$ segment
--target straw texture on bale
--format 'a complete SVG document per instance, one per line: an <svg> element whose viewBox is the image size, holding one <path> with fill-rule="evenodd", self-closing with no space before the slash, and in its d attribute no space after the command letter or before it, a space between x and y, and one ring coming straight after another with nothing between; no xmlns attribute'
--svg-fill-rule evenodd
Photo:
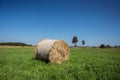
<svg viewBox="0 0 120 80"><path fill-rule="evenodd" d="M67 43L62 40L54 40L47 39L40 41L37 45L37 47L35 51L35 57L38 59L53 62L51 63L56 63L60 64L61 62L69 59L69 55L70 55L69 51L69 47Z"/></svg>

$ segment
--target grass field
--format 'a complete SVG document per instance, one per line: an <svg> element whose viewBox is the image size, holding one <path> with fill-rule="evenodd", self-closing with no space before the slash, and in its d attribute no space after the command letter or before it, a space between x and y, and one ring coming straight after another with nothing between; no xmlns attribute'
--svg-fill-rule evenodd
<svg viewBox="0 0 120 80"><path fill-rule="evenodd" d="M59 64L46 63L43 61L35 60L34 57L34 47L26 48L0 48L0 80L120 80L120 49L111 49L113 48L107 49L102 49L86 48L82 49L78 48L71 48L71 54L69 62L63 62L62 64L58 65Z"/></svg>

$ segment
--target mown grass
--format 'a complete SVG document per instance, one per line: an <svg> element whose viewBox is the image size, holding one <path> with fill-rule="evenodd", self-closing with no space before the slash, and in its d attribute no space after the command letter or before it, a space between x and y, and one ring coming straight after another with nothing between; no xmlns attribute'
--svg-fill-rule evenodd
<svg viewBox="0 0 120 80"><path fill-rule="evenodd" d="M77 48L71 48L71 54L69 62L63 62L62 64L58 65L59 64L46 63L43 61L35 60L34 57L34 48L32 47L28 48L0 48L0 80L120 80L120 49L99 49L87 48L83 49Z"/></svg>

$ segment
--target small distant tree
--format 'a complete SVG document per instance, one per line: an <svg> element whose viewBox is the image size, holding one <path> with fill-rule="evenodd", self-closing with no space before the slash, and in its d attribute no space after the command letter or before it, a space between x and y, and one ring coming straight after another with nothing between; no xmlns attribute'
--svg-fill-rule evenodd
<svg viewBox="0 0 120 80"><path fill-rule="evenodd" d="M120 46L115 45L114 47L116 48Z"/></svg>
<svg viewBox="0 0 120 80"><path fill-rule="evenodd" d="M106 45L106 48L111 48L111 46L110 45Z"/></svg>
<svg viewBox="0 0 120 80"><path fill-rule="evenodd" d="M104 48L107 47L103 44L101 44L99 48Z"/></svg>
<svg viewBox="0 0 120 80"><path fill-rule="evenodd" d="M77 36L73 36L72 43L75 44L75 48L77 45L76 43L78 42L78 40Z"/></svg>
<svg viewBox="0 0 120 80"><path fill-rule="evenodd" d="M82 45L85 45L85 40L82 40Z"/></svg>

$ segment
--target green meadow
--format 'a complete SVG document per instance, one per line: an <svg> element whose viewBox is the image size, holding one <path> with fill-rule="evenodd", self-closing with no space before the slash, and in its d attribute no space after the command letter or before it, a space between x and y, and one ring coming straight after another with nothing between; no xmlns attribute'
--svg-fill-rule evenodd
<svg viewBox="0 0 120 80"><path fill-rule="evenodd" d="M69 61L64 62L61 64L46 63L46 62L34 59L34 47L30 47L24 48L26 47L20 47L12 48L6 47L8 48L0 48L0 80L120 80L120 49L116 48L105 49L95 48L71 48L70 51L70 57Z"/></svg>

